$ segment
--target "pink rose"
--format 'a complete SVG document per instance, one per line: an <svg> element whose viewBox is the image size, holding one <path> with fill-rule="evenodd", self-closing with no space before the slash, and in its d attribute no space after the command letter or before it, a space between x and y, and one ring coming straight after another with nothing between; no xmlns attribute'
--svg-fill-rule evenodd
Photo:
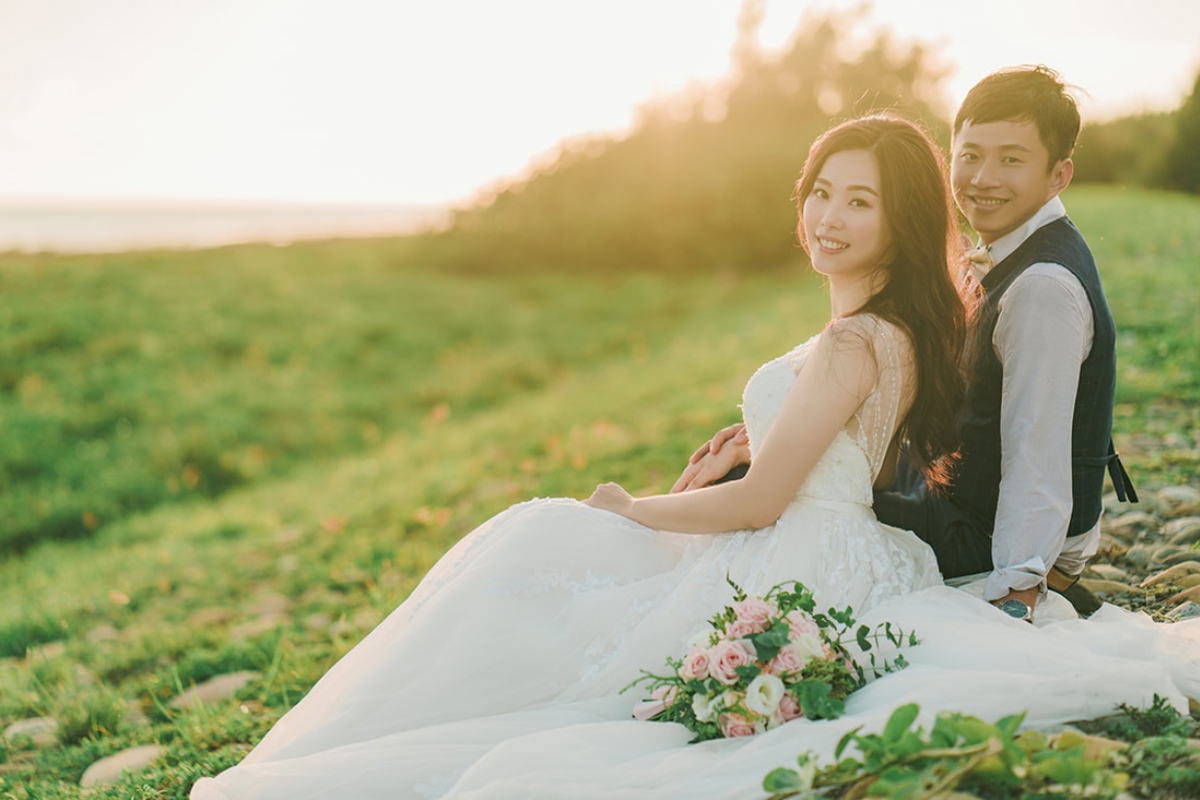
<svg viewBox="0 0 1200 800"><path fill-rule="evenodd" d="M736 641L722 641L709 651L709 659L708 672L710 676L722 684L727 686L735 684L739 679L735 668L752 664L754 660L754 654L752 645L744 640Z"/></svg>
<svg viewBox="0 0 1200 800"><path fill-rule="evenodd" d="M752 736L755 732L755 728L753 724L743 716L732 713L722 714L719 725L722 733L726 738Z"/></svg>
<svg viewBox="0 0 1200 800"><path fill-rule="evenodd" d="M803 656L795 646L787 646L782 648L776 656L766 666L766 671L772 675L781 676L788 674L796 674L803 670L806 662Z"/></svg>
<svg viewBox="0 0 1200 800"><path fill-rule="evenodd" d="M819 638L820 634L820 627L806 614L799 610L793 610L787 614L786 619L790 627L792 640L794 641L804 634L810 634Z"/></svg>
<svg viewBox="0 0 1200 800"><path fill-rule="evenodd" d="M690 649L679 671L679 676L686 680L703 679L708 675L710 662L709 649L695 646Z"/></svg>
<svg viewBox="0 0 1200 800"><path fill-rule="evenodd" d="M790 721L802 717L803 713L799 702L789 693L785 693L780 702L778 708L778 712L781 716L784 722Z"/></svg>
<svg viewBox="0 0 1200 800"><path fill-rule="evenodd" d="M731 639L742 639L756 633L760 632L753 623L739 619L729 624L725 630L725 635Z"/></svg>
<svg viewBox="0 0 1200 800"><path fill-rule="evenodd" d="M759 633L769 629L771 618L775 611L772 606L760 598L752 597L736 603L732 607L736 615L738 622L745 622L752 628L751 633Z"/></svg>

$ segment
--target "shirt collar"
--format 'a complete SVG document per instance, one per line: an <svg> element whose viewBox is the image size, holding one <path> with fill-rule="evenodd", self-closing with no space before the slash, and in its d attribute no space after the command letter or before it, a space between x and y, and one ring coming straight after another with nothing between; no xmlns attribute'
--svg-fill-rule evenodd
<svg viewBox="0 0 1200 800"><path fill-rule="evenodd" d="M1052 198L1022 225L991 243L988 249L992 257L993 263L998 264L1014 252L1029 236L1042 227L1066 215L1066 209L1058 195Z"/></svg>

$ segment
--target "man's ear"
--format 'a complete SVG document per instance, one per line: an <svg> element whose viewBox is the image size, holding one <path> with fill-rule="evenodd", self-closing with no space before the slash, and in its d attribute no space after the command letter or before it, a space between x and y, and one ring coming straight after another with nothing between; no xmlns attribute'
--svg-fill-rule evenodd
<svg viewBox="0 0 1200 800"><path fill-rule="evenodd" d="M1068 157L1057 162L1051 169L1051 179L1049 195L1047 200L1058 195L1068 187L1072 179L1074 170L1073 161Z"/></svg>

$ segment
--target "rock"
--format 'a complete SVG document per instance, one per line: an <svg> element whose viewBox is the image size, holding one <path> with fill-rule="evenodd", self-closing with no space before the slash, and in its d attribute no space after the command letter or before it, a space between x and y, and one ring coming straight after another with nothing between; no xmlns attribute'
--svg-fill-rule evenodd
<svg viewBox="0 0 1200 800"><path fill-rule="evenodd" d="M1095 577L1106 580L1117 581L1123 583L1129 583L1131 578L1128 572L1116 566L1105 564L1090 564L1088 567L1088 572L1093 573Z"/></svg>
<svg viewBox="0 0 1200 800"><path fill-rule="evenodd" d="M56 641L33 647L28 648L26 654L26 658L29 662L54 659L64 654L66 649L65 641Z"/></svg>
<svg viewBox="0 0 1200 800"><path fill-rule="evenodd" d="M1155 493L1154 497L1164 514L1170 516L1176 516L1179 510L1192 508L1200 504L1200 490L1189 486L1168 486Z"/></svg>
<svg viewBox="0 0 1200 800"><path fill-rule="evenodd" d="M333 622L332 617L327 614L318 612L309 615L305 618L304 623L305 628L309 630L314 631L328 628Z"/></svg>
<svg viewBox="0 0 1200 800"><path fill-rule="evenodd" d="M249 639L274 629L287 620L284 616L275 614L261 617L244 622L231 629L229 634L232 639L239 640Z"/></svg>
<svg viewBox="0 0 1200 800"><path fill-rule="evenodd" d="M190 708L198 704L206 704L216 701L228 699L253 680L260 677L260 673L252 671L241 671L218 676L190 688L170 701L169 706L176 708Z"/></svg>
<svg viewBox="0 0 1200 800"><path fill-rule="evenodd" d="M29 736L36 747L47 747L57 743L58 722L52 718L46 717L37 717L18 721L11 724L4 730L5 740L12 741L21 736Z"/></svg>
<svg viewBox="0 0 1200 800"><path fill-rule="evenodd" d="M1154 549L1152 555L1152 562L1156 564L1169 565L1172 563L1170 559L1185 551L1183 549L1173 545L1164 545Z"/></svg>
<svg viewBox="0 0 1200 800"><path fill-rule="evenodd" d="M123 721L127 724L133 726L140 726L147 725L151 722L143 709L138 705L132 705L126 711L123 716Z"/></svg>
<svg viewBox="0 0 1200 800"><path fill-rule="evenodd" d="M1194 561L1187 561L1172 566L1142 581L1141 586L1149 586L1161 583L1170 582L1175 582L1185 576L1195 574L1200 574L1200 562Z"/></svg>
<svg viewBox="0 0 1200 800"><path fill-rule="evenodd" d="M1177 549L1172 555L1165 555L1160 559L1160 563L1168 566L1195 561L1200 556L1200 552L1189 548Z"/></svg>
<svg viewBox="0 0 1200 800"><path fill-rule="evenodd" d="M1200 517L1191 516L1174 519L1164 525L1161 531L1162 536L1172 545L1183 546L1188 546L1200 541Z"/></svg>
<svg viewBox="0 0 1200 800"><path fill-rule="evenodd" d="M1182 589L1188 589L1200 585L1200 574L1187 574L1173 582ZM1184 562L1185 564L1192 562Z"/></svg>
<svg viewBox="0 0 1200 800"><path fill-rule="evenodd" d="M1189 713L1193 715L1200 715L1200 702L1196 699L1190 697L1188 698L1189 706Z"/></svg>
<svg viewBox="0 0 1200 800"><path fill-rule="evenodd" d="M300 556L293 553L288 553L279 557L276 563L276 570L278 574L284 575L293 573L299 570L302 564Z"/></svg>
<svg viewBox="0 0 1200 800"><path fill-rule="evenodd" d="M1200 617L1200 604L1189 601L1178 606L1171 611L1168 616L1172 619L1176 621Z"/></svg>
<svg viewBox="0 0 1200 800"><path fill-rule="evenodd" d="M1082 578L1079 583L1089 591L1097 595L1103 594L1111 597L1132 592L1137 591L1135 588L1127 584L1111 580Z"/></svg>
<svg viewBox="0 0 1200 800"><path fill-rule="evenodd" d="M86 641L90 643L97 643L109 641L114 641L119 638L119 634L116 628L110 625L104 624L89 630L85 637Z"/></svg>
<svg viewBox="0 0 1200 800"><path fill-rule="evenodd" d="M1159 520L1154 516L1143 511L1129 511L1113 520L1105 526L1106 531L1111 535L1121 538L1126 538L1133 534L1143 530L1156 528L1159 524Z"/></svg>
<svg viewBox="0 0 1200 800"><path fill-rule="evenodd" d="M1139 545L1132 548L1125 553L1123 557L1124 561L1134 568L1145 569L1149 567L1153 559L1151 551L1144 546Z"/></svg>
<svg viewBox="0 0 1200 800"><path fill-rule="evenodd" d="M1188 601L1200 603L1200 586L1196 586L1183 590L1177 593L1167 600L1168 603L1173 604Z"/></svg>
<svg viewBox="0 0 1200 800"><path fill-rule="evenodd" d="M146 745L125 750L99 760L87 768L80 780L80 786L87 787L111 783L117 780L123 772L142 769L157 759L161 752L160 745Z"/></svg>
<svg viewBox="0 0 1200 800"><path fill-rule="evenodd" d="M207 607L198 610L189 615L186 623L188 627L209 627L223 624L234 618L237 614L232 610L225 607Z"/></svg>
<svg viewBox="0 0 1200 800"><path fill-rule="evenodd" d="M268 593L257 598L255 609L260 616L281 616L287 611L290 606L290 600L286 596L276 593Z"/></svg>

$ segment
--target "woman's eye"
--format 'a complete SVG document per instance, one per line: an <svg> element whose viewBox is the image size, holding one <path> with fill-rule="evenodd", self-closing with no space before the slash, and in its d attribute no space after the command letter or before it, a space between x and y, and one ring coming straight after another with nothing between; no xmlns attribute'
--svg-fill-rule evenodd
<svg viewBox="0 0 1200 800"><path fill-rule="evenodd" d="M828 193L823 189L818 188L813 190L812 195L813 196L819 199L828 199Z"/></svg>

